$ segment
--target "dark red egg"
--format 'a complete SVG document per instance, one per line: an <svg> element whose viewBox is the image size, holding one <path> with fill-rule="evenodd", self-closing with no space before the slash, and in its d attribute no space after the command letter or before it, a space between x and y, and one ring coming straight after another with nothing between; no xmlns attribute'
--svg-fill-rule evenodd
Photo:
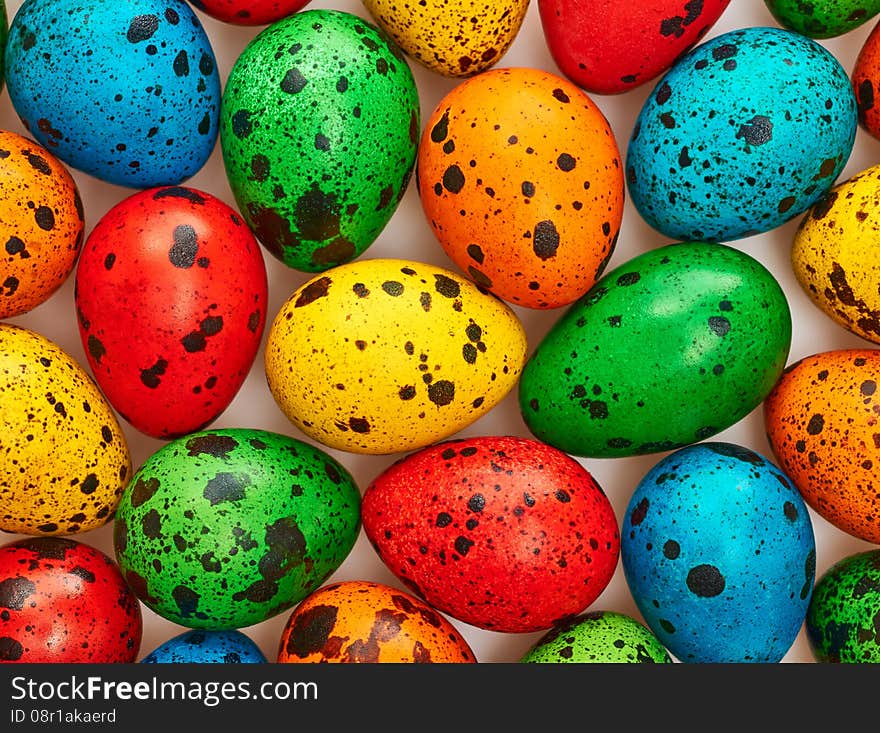
<svg viewBox="0 0 880 733"><path fill-rule="evenodd" d="M143 623L139 602L126 583L118 567L109 556L88 544L61 537L36 537L10 542L0 547L0 662L41 663L130 663L136 659L142 639Z"/></svg>
<svg viewBox="0 0 880 733"><path fill-rule="evenodd" d="M191 4L196 8L216 19L230 24L247 26L269 24L281 19L298 11L307 5L310 0L190 0Z"/></svg>
<svg viewBox="0 0 880 733"><path fill-rule="evenodd" d="M619 530L613 508L600 486L586 469L569 455L536 440L509 436L486 436L445 441L409 454L384 470L366 489L362 503L362 522L366 535L384 563L408 588L439 610L459 620L484 629L505 632L530 632L545 629L584 610L601 594L612 578L619 556Z"/></svg>
<svg viewBox="0 0 880 733"><path fill-rule="evenodd" d="M636 3L613 2L609 0L539 0L538 4L543 32L552 57L564 75L588 92L602 94L619 94L650 81L669 69L677 59L697 43L717 21L729 4L731 0L648 0Z"/></svg>
<svg viewBox="0 0 880 733"><path fill-rule="evenodd" d="M233 208L214 196L190 187L158 187L138 192L117 203L98 222L86 240L76 272L75 295L80 335L92 373L111 405L135 428L152 437L168 439L202 429L215 420L228 406L241 387L256 357L265 323L267 302L267 274L260 246L248 226Z"/></svg>

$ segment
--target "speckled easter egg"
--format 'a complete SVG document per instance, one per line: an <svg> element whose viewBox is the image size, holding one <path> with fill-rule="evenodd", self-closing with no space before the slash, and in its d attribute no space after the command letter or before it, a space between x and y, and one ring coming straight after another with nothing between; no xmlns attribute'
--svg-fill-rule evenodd
<svg viewBox="0 0 880 733"><path fill-rule="evenodd" d="M808 510L792 481L769 460L746 447L724 442L709 442L678 449L655 464L636 487L626 509L621 528L621 558L627 585L649 629L680 662L716 663L779 662L791 647L805 618L814 580L816 558L814 534Z"/></svg>
<svg viewBox="0 0 880 733"><path fill-rule="evenodd" d="M805 501L821 516L840 530L868 542L880 543L880 503L875 466L880 465L880 430L876 422L880 406L875 393L880 382L880 351L873 349L839 349L812 354L790 365L764 403L764 419L768 440L780 466L797 486Z"/></svg>
<svg viewBox="0 0 880 733"><path fill-rule="evenodd" d="M511 436L481 436L440 442L412 453L392 464L371 482L363 496L362 512L364 532L384 563L396 577L430 605L468 624L493 631L517 633L543 630L581 612L596 600L612 579L619 555L618 523L609 500L590 472L573 458L539 441Z"/></svg>
<svg viewBox="0 0 880 733"><path fill-rule="evenodd" d="M553 324L529 357L519 383L519 404L526 425L537 438L570 453L583 456L616 457L670 450L711 437L742 419L765 399L785 366L791 342L791 315L783 289L764 265L742 251L721 244L692 242L668 244L637 256L606 274Z"/></svg>
<svg viewBox="0 0 880 733"><path fill-rule="evenodd" d="M31 535L73 534L99 528L110 520L131 474L131 461L126 438L111 407L85 369L59 346L39 333L16 325L0 323L0 391L3 408L0 412L0 432L3 448L0 458L0 531Z"/></svg>
<svg viewBox="0 0 880 733"><path fill-rule="evenodd" d="M765 0L765 4L780 25L815 39L826 39L842 35L856 29L880 12L880 0L816 0L812 1L796 0Z"/></svg>
<svg viewBox="0 0 880 733"><path fill-rule="evenodd" d="M880 615L880 548L845 556L832 565L816 582L805 620L806 638L814 658L821 663L863 664L880 662L880 643L876 632L878 615Z"/></svg>
<svg viewBox="0 0 880 733"><path fill-rule="evenodd" d="M448 0L442 3L397 3L392 0L363 0L363 4L380 28L391 37L406 54L428 69L446 77L465 77L475 75L497 64L507 51L519 32L529 5L529 0Z"/></svg>
<svg viewBox="0 0 880 733"><path fill-rule="evenodd" d="M312 593L294 609L282 630L277 659L281 663L475 663L476 659L466 640L450 622L425 602L404 591L380 583L358 580L350 580L323 586Z"/></svg>
<svg viewBox="0 0 880 733"><path fill-rule="evenodd" d="M267 663L267 659L255 642L243 632L235 629L224 630L194 629L175 636L156 647L140 661L144 664L251 664Z"/></svg>
<svg viewBox="0 0 880 733"><path fill-rule="evenodd" d="M367 259L339 266L302 284L281 306L268 332L265 349L265 370L270 393L289 420L309 437L329 447L356 453L385 454L413 450L451 436L486 414L512 390L522 370L527 348L525 329L511 308L461 275L430 264L394 259Z"/></svg>
<svg viewBox="0 0 880 733"><path fill-rule="evenodd" d="M233 64L224 89L220 133L223 160L230 186L243 216L267 250L291 268L317 273L356 258L371 245L390 219L406 189L414 166L419 132L419 98L414 78L400 49L372 24L350 13L333 10L304 10L273 23L252 39Z"/></svg>
<svg viewBox="0 0 880 733"><path fill-rule="evenodd" d="M877 286L880 272L880 165L875 165L860 172L841 184L835 186L807 212L796 231L791 252L791 259L796 279L810 299L828 316L850 332L875 343L880 343L880 296Z"/></svg>
<svg viewBox="0 0 880 733"><path fill-rule="evenodd" d="M857 100L858 118L861 128L874 138L880 138L880 23L873 28L865 40L852 67L851 80Z"/></svg>
<svg viewBox="0 0 880 733"><path fill-rule="evenodd" d="M60 537L36 537L14 541L0 546L0 649L0 662L39 663L131 663L136 659L142 639L143 623L138 600L126 584L116 564L103 552L87 544Z"/></svg>
<svg viewBox="0 0 880 733"><path fill-rule="evenodd" d="M6 50L6 80L11 103L31 134L65 163L109 183L137 188L179 183L199 172L209 157L217 140L221 93L220 81L211 44L197 16L184 0L129 0L123 3L100 0L25 0L11 21Z"/></svg>
<svg viewBox="0 0 880 733"><path fill-rule="evenodd" d="M596 104L574 84L550 72L526 67L489 70L457 85L436 106L420 139L417 162L417 184L422 208L437 240L456 265L479 285L510 302L531 308L553 308L573 302L595 282L612 254L620 228L624 204L623 172L614 132Z"/></svg>
<svg viewBox="0 0 880 733"><path fill-rule="evenodd" d="M592 611L557 625L534 643L520 660L521 663L672 663L671 657L656 637L646 626L629 615L611 611Z"/></svg>
<svg viewBox="0 0 880 733"><path fill-rule="evenodd" d="M816 42L796 32L777 28L747 27L725 33L697 46L667 72L640 109L627 149L626 170L631 201L647 223L666 236L686 240L728 241L771 230L806 210L832 186L850 156L858 123L856 100L846 71L832 54Z"/></svg>
<svg viewBox="0 0 880 733"><path fill-rule="evenodd" d="M542 31L554 61L568 78L589 92L604 94L619 94L646 83L668 69L709 31L729 5L730 0L654 0L636 3L609 2L605 0L538 0Z"/></svg>
<svg viewBox="0 0 880 733"><path fill-rule="evenodd" d="M211 194L185 186L149 188L124 198L108 210L91 231L82 250L75 277L75 300L80 338L94 376L110 403L131 425L147 435L165 439L202 429L215 420L236 396L256 357L266 320L268 285L262 249L241 217L232 208Z"/></svg>
<svg viewBox="0 0 880 733"><path fill-rule="evenodd" d="M75 181L64 165L47 150L33 141L15 132L0 130L0 207L3 213L0 223L0 242L4 244L2 280L0 284L0 318L7 318L26 313L44 302L61 287L73 270L82 244L85 226L83 204Z"/></svg>
<svg viewBox="0 0 880 733"><path fill-rule="evenodd" d="M307 5L310 0L190 0L191 4L196 8L216 19L230 24L248 26L269 24L300 10Z"/></svg>
<svg viewBox="0 0 880 733"><path fill-rule="evenodd" d="M148 457L135 474L120 501L113 532L116 557L126 579L142 602L157 614L182 626L217 630L239 628L261 622L290 608L319 586L340 565L352 548L360 527L360 497L357 485L342 465L323 451L284 435L258 429L230 428L197 432L168 442Z"/></svg>

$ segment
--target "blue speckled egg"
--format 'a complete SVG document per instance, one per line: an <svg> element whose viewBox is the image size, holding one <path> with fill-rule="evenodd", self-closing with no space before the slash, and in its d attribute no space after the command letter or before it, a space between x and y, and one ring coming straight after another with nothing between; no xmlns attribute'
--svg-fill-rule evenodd
<svg viewBox="0 0 880 733"><path fill-rule="evenodd" d="M10 23L6 52L6 82L12 106L32 136L66 164L110 183L137 188L180 183L200 170L209 157L217 139L221 91L215 57L207 34L190 6L182 0L25 0Z"/></svg>
<svg viewBox="0 0 880 733"><path fill-rule="evenodd" d="M844 167L852 150L858 123L856 100L846 71L832 54L813 40L793 31L768 27L748 27L722 34L694 48L670 69L643 104L629 141L626 160L627 180L632 202L646 222L661 233L677 239L727 241L771 230L803 212L829 189Z"/></svg>
<svg viewBox="0 0 880 733"><path fill-rule="evenodd" d="M238 630L190 630L173 637L160 645L142 659L140 663L216 663L229 664L266 663L267 659L257 645L245 634Z"/></svg>
<svg viewBox="0 0 880 733"><path fill-rule="evenodd" d="M621 524L621 557L627 585L649 628L678 661L712 663L779 662L792 645L806 616L815 577L816 558L814 534L808 510L793 483L773 464L755 451L730 442L697 443L669 454L649 470L633 492Z"/></svg>

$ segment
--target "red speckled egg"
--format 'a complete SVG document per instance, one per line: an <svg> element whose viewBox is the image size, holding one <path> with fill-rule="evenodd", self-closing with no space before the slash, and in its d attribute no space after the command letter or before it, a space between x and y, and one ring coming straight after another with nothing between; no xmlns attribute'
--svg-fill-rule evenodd
<svg viewBox="0 0 880 733"><path fill-rule="evenodd" d="M310 0L189 0L193 6L218 20L235 25L260 25L272 23L298 11L307 5Z"/></svg>
<svg viewBox="0 0 880 733"><path fill-rule="evenodd" d="M7 318L26 313L47 300L66 280L74 268L84 235L84 211L78 188L67 168L47 150L31 140L13 132L0 130L0 242L3 246L0 276L0 318Z"/></svg>
<svg viewBox="0 0 880 733"><path fill-rule="evenodd" d="M131 663L136 659L142 639L142 616L138 600L126 584L118 567L106 554L87 544L60 537L38 537L14 541L0 547L0 662L43 663Z"/></svg>
<svg viewBox="0 0 880 733"><path fill-rule="evenodd" d="M619 529L611 504L591 474L571 456L538 441L524 438L487 436L446 441L414 452L392 464L368 486L362 501L362 520L366 535L387 567L408 587L434 607L459 620L484 629L505 632L541 631L584 610L599 596L611 580L619 555Z"/></svg>
<svg viewBox="0 0 880 733"><path fill-rule="evenodd" d="M876 139L880 139L880 23L878 23L866 38L857 56L852 69L851 76L852 85L857 98L859 122L863 130Z"/></svg>
<svg viewBox="0 0 880 733"><path fill-rule="evenodd" d="M644 84L670 68L677 59L699 41L717 21L729 4L731 0L648 0L636 3L625 3L606 0L539 0L538 4L543 31L553 59L566 76L589 92L604 94L617 94Z"/></svg>
<svg viewBox="0 0 880 733"><path fill-rule="evenodd" d="M405 592L380 583L356 580L329 584L315 591L303 600L288 617L280 641L277 662L283 663L472 663L476 661L468 643L451 623L423 601Z"/></svg>
<svg viewBox="0 0 880 733"><path fill-rule="evenodd" d="M150 436L168 439L204 428L223 412L239 390L254 361L266 320L267 276L261 248L246 224L232 208L210 194L186 187L161 187L144 190L122 200L102 217L86 240L77 269L75 296L81 338L90 367L110 403L133 427Z"/></svg>
<svg viewBox="0 0 880 733"><path fill-rule="evenodd" d="M799 360L788 367L764 402L765 426L769 442L782 470L794 483L808 505L827 521L844 532L868 542L880 543L880 483L877 479L877 469L880 464L880 374L880 349L840 349L817 353Z"/></svg>

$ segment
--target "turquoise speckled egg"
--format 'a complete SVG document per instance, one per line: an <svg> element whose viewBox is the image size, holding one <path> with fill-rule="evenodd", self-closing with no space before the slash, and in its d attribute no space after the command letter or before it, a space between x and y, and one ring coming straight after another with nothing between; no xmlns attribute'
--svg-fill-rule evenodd
<svg viewBox="0 0 880 733"><path fill-rule="evenodd" d="M188 628L232 629L259 623L293 606L323 583L350 553L360 528L360 494L354 479L335 459L315 447L283 435L257 429L231 428L196 432L167 443L152 454L134 474L120 501L114 525L114 548L120 568L139 599L158 615Z"/></svg>
<svg viewBox="0 0 880 733"><path fill-rule="evenodd" d="M194 629L179 634L156 647L140 661L145 664L203 664L210 663L233 664L267 663L267 659L255 642L242 632L234 629L221 630Z"/></svg>
<svg viewBox="0 0 880 733"><path fill-rule="evenodd" d="M815 540L809 512L795 486L781 470L763 456L743 446L725 442L708 442L679 449L652 466L633 491L621 523L621 557L627 585L648 627L679 662L715 663L778 662L789 651L804 621L812 591L816 562Z"/></svg>
<svg viewBox="0 0 880 733"><path fill-rule="evenodd" d="M519 661L525 663L673 663L670 655L653 633L645 626L634 618L623 613L601 610L588 612L555 626L537 641Z"/></svg>
<svg viewBox="0 0 880 733"><path fill-rule="evenodd" d="M227 176L240 211L265 248L289 267L316 273L355 258L368 248L389 221L409 183L415 162L419 133L419 96L412 73L400 49L375 27L353 14L331 10L305 10L277 21L258 34L238 57L229 75L223 95L220 138Z"/></svg>
<svg viewBox="0 0 880 733"><path fill-rule="evenodd" d="M711 242L673 243L641 254L606 274L561 316L532 352L519 381L519 405L527 426L538 439L576 456L617 457L665 451L703 440L738 422L761 403L785 368L791 341L791 315L784 292L772 274L758 261L736 248Z"/></svg>
<svg viewBox="0 0 880 733"><path fill-rule="evenodd" d="M198 172L209 158L217 140L222 88L210 40L195 13L184 0L127 0L121 3L104 0L25 0L11 21L6 49L6 80L11 103L32 136L63 162L107 182L137 188L178 184Z"/></svg>
<svg viewBox="0 0 880 733"><path fill-rule="evenodd" d="M843 169L851 153L858 123L857 104L848 74L835 57L818 43L796 32L778 28L750 27L724 33L694 48L668 71L646 100L637 118L627 149L626 168L629 191L634 206L649 225L672 239L727 241L774 229L804 211L829 189Z"/></svg>

